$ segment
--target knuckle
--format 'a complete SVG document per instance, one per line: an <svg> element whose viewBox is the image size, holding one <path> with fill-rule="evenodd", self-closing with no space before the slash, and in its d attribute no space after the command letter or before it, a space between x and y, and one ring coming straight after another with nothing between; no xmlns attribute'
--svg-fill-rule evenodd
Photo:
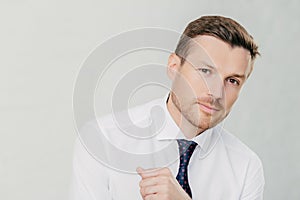
<svg viewBox="0 0 300 200"><path fill-rule="evenodd" d="M144 189L142 188L140 188L140 192L142 195L143 197L144 195Z"/></svg>
<svg viewBox="0 0 300 200"><path fill-rule="evenodd" d="M139 187L142 187L144 182L143 181L142 179L139 183Z"/></svg>
<svg viewBox="0 0 300 200"><path fill-rule="evenodd" d="M144 193L147 194L150 192L150 188L148 187L144 189Z"/></svg>

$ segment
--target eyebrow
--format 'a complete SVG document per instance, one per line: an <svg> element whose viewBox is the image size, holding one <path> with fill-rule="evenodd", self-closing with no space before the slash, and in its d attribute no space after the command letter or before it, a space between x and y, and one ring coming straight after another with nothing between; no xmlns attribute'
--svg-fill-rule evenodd
<svg viewBox="0 0 300 200"><path fill-rule="evenodd" d="M229 77L236 77L244 80L246 76L244 75L238 74L234 74Z"/></svg>
<svg viewBox="0 0 300 200"><path fill-rule="evenodd" d="M211 64L206 63L205 61L201 60L200 63L210 68L215 69L217 68Z"/></svg>
<svg viewBox="0 0 300 200"><path fill-rule="evenodd" d="M245 75L236 74L233 76L241 78L245 78Z"/></svg>
<svg viewBox="0 0 300 200"><path fill-rule="evenodd" d="M233 74L228 77L236 77L244 80L246 76L243 74ZM201 60L200 62L206 66L213 69L216 69L216 67L212 65L205 62L206 61Z"/></svg>

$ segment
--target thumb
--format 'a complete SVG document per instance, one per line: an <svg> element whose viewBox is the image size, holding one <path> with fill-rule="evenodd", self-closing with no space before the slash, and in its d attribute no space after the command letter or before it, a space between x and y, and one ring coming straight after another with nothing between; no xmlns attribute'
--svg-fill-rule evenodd
<svg viewBox="0 0 300 200"><path fill-rule="evenodd" d="M136 170L139 175L142 176L142 173L146 172L144 171L146 170L141 167L137 167Z"/></svg>

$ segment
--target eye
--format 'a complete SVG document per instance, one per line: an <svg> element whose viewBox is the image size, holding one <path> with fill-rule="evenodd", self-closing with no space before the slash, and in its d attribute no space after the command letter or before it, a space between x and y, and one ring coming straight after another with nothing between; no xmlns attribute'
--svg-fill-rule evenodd
<svg viewBox="0 0 300 200"><path fill-rule="evenodd" d="M233 78L228 78L227 81L231 84L238 86L240 85L240 82L237 80Z"/></svg>
<svg viewBox="0 0 300 200"><path fill-rule="evenodd" d="M211 70L206 68L201 68L197 70L199 70L199 71L205 74L211 74Z"/></svg>

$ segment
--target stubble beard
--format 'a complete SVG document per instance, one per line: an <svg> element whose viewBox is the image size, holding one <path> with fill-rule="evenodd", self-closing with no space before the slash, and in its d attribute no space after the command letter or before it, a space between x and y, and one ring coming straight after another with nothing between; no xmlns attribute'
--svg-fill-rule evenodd
<svg viewBox="0 0 300 200"><path fill-rule="evenodd" d="M201 112L196 102L189 102L180 104L179 101L173 93L171 96L173 103L177 109L185 119L187 121L192 125L200 130L204 131L210 128L212 124L212 116Z"/></svg>

